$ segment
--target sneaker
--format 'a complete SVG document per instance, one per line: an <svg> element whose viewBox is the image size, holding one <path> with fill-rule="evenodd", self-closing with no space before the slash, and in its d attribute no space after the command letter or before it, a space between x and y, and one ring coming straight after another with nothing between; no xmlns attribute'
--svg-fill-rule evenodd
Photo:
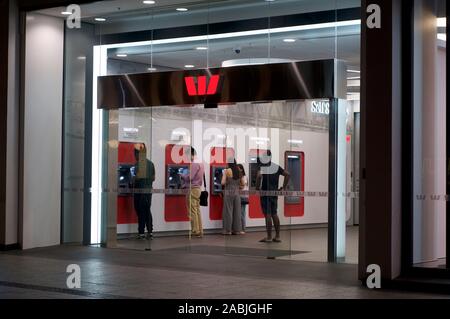
<svg viewBox="0 0 450 319"><path fill-rule="evenodd" d="M146 238L147 237L143 234L139 234L137 237L138 240L142 240Z"/></svg>
<svg viewBox="0 0 450 319"><path fill-rule="evenodd" d="M153 237L153 233L147 233L147 239L149 240L153 240L154 236Z"/></svg>

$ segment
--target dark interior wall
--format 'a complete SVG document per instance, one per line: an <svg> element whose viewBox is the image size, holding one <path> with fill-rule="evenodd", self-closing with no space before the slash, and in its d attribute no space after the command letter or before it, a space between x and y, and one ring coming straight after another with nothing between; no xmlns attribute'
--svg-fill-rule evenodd
<svg viewBox="0 0 450 319"><path fill-rule="evenodd" d="M360 208L361 214L360 227L359 276L363 281L367 276L367 265L375 264L380 265L383 279L391 280L400 274L401 242L401 228L400 224L401 208L401 139L401 58L401 46L401 28L401 0L363 0L362 5L362 20L361 64L362 72L361 95L361 167L362 171ZM367 29L366 24L367 13L366 8L372 3L378 4L381 8L381 29Z"/></svg>
<svg viewBox="0 0 450 319"><path fill-rule="evenodd" d="M0 0L0 246L5 245L6 201L6 149L7 127L7 115L8 93L8 49L9 27L9 0Z"/></svg>

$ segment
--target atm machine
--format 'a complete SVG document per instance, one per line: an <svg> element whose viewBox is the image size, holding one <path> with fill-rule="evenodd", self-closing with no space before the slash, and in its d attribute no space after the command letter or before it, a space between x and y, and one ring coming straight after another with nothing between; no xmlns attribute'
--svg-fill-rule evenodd
<svg viewBox="0 0 450 319"><path fill-rule="evenodd" d="M304 192L305 176L304 172L305 170L305 154L302 152L289 151L285 153L285 168L290 174L290 180L288 186L288 191L300 192ZM290 196L286 196L284 203L284 213L285 217L303 217L305 210L305 201L304 197Z"/></svg>
<svg viewBox="0 0 450 319"><path fill-rule="evenodd" d="M170 144L166 146L165 155L165 170L166 174L165 183L165 187L168 191L165 195L164 213L166 222L185 222L189 221L185 194L180 194L174 191L182 190L184 186L181 175L189 173L190 161L190 146L184 146ZM169 193L174 190L173 194Z"/></svg>
<svg viewBox="0 0 450 319"><path fill-rule="evenodd" d="M235 154L235 150L231 148L219 147L211 147L210 184L210 220L222 220L223 202L223 196L222 198L223 189L221 183L224 170L227 168L227 160L230 158L234 158Z"/></svg>
<svg viewBox="0 0 450 319"><path fill-rule="evenodd" d="M257 180L257 176L260 166L258 158L266 154L267 150L254 149L250 149L249 152L249 191L255 191L257 186L256 184ZM262 211L260 197L259 195L251 195L250 193L249 200L249 218L254 219L260 219L265 218Z"/></svg>
<svg viewBox="0 0 450 319"><path fill-rule="evenodd" d="M170 191L171 190L178 190L183 189L184 183L182 179L182 175L186 175L189 174L189 166L185 165L176 165L168 164L167 167L167 172L166 189Z"/></svg>
<svg viewBox="0 0 450 319"><path fill-rule="evenodd" d="M137 215L134 208L133 194L126 191L130 188L136 160L134 155L135 143L124 142L120 142L118 149L118 189L119 191L117 199L117 225L137 224Z"/></svg>

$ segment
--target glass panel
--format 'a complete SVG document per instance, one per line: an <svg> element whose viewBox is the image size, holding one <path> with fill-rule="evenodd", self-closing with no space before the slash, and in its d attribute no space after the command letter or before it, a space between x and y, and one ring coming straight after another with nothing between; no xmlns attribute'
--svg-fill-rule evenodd
<svg viewBox="0 0 450 319"><path fill-rule="evenodd" d="M415 266L437 268L445 267L446 261L446 186L447 167L446 162L446 37L445 1L416 0L414 4L414 122L414 165L413 244L413 262Z"/></svg>
<svg viewBox="0 0 450 319"><path fill-rule="evenodd" d="M284 207L284 216L290 216L292 226L292 259L296 260L317 261L327 261L328 241L328 196L329 174L329 140L330 102L326 100L304 100L306 101L290 102L286 105L290 111L289 119L291 130L283 142L287 144L285 158L294 166L288 170L291 175L292 184L297 180L302 195L299 199L296 195L292 198L286 197Z"/></svg>
<svg viewBox="0 0 450 319"><path fill-rule="evenodd" d="M279 175L279 167L284 165L284 159L282 151L279 147L281 135L280 125L281 115L283 103L251 103L244 103L231 106L226 106L222 108L227 117L227 141L232 143L237 162L242 164L248 174L249 188L252 192L248 198L248 205L243 205L246 212L246 234L237 238L227 237L227 250L230 254L245 255L260 257L273 258L290 255L290 240L289 219L284 220L282 213L282 196L278 195L282 180ZM242 207L232 207L233 196L233 189L239 188L239 180L235 181L230 176L227 180L227 186L232 193L224 198L224 214L233 215L238 215ZM232 232L239 233L239 229L231 228ZM231 176L232 170L231 164L229 173ZM224 229L226 233L230 229ZM238 195L236 201L240 200Z"/></svg>
<svg viewBox="0 0 450 319"><path fill-rule="evenodd" d="M90 207L87 204L90 197L88 184L85 179L90 165L89 161L85 164L85 158L90 158L90 146L91 136L89 128L86 124L92 121L92 76L91 71L93 60L92 48L95 42L94 28L90 24L82 23L80 28L65 28L65 58L64 91L63 150L63 186L62 243L80 243L89 236L83 232L85 210L90 211Z"/></svg>
<svg viewBox="0 0 450 319"><path fill-rule="evenodd" d="M341 147L338 151L343 162L341 167L342 175L341 193L342 207L342 214L338 211L340 230L337 235L338 243L342 242L340 246L341 254L338 258L348 263L358 264L359 213L359 129L361 69L360 67L361 27L359 21L352 19L354 23L346 24L345 15L352 14L354 8L349 8L346 2L336 1L336 20L339 21L334 31L336 36L336 58L343 63L343 67L337 69L338 77L346 79L345 83L347 94L346 99L339 102L340 128L338 134ZM355 8L360 7L361 1L352 1Z"/></svg>
<svg viewBox="0 0 450 319"><path fill-rule="evenodd" d="M158 72L336 58L345 61L348 71L348 102L340 104L347 112L347 128L342 129L353 147L353 115L359 112L359 1L311 0L302 1L286 0L269 1L252 0L211 1L174 1L150 5L140 2L126 2L120 9L108 3L90 3L82 6L82 29L66 29L66 44L64 167L64 242L78 242L82 239L83 210L91 213L90 233L91 243L139 249L179 249L212 253L223 252L231 254L316 260L326 261L328 211L329 101L275 101L271 103L249 102L208 109L204 105L99 111L96 104L96 81L98 76L148 72ZM228 165L229 153L217 160L214 151L233 150L237 163L242 164L248 178L250 195L243 186L239 197L248 195L249 204L245 206L246 236L223 237L223 197L221 176ZM258 243L264 236L266 225L261 206L261 193L256 192L256 183L261 160L270 148L273 156L272 160L292 174L287 193L270 193L264 206L276 205L281 226L281 243ZM205 166L205 176L210 197L208 207L200 207L203 227L207 237L200 240L194 238L189 218L188 192L193 188L192 179L183 184L182 176L193 168L189 154L191 145L197 150L198 158ZM155 235L163 240L155 241L137 241L138 221L135 201L142 201L145 209L151 210ZM343 159L347 159L345 194L356 189L349 171L353 168L351 148L348 143ZM357 224L350 200L346 199L345 220ZM61 16L61 7L41 11L46 15ZM172 157L174 146L180 147L181 160ZM148 183L149 171L154 165L154 181ZM282 186L283 177L279 177L278 185L268 190L275 191ZM141 179L143 184L136 188L136 179Z"/></svg>

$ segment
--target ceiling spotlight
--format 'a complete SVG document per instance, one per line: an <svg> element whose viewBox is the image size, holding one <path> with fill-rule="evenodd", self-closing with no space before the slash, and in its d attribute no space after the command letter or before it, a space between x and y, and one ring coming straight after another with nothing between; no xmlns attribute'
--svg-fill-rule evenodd
<svg viewBox="0 0 450 319"><path fill-rule="evenodd" d="M72 12L68 11L64 11L60 13L63 15L72 15Z"/></svg>
<svg viewBox="0 0 450 319"><path fill-rule="evenodd" d="M95 21L100 22L104 22L107 20L104 18L95 18Z"/></svg>
<svg viewBox="0 0 450 319"><path fill-rule="evenodd" d="M177 8L176 11L183 12L185 12L189 10L186 8Z"/></svg>
<svg viewBox="0 0 450 319"><path fill-rule="evenodd" d="M192 65L186 65L183 67L188 68L193 68L196 66Z"/></svg>
<svg viewBox="0 0 450 319"><path fill-rule="evenodd" d="M296 42L296 40L291 38L287 38L287 39L282 40L287 43L292 43Z"/></svg>
<svg viewBox="0 0 450 319"><path fill-rule="evenodd" d="M118 54L115 56L120 57L126 57L129 55L125 54Z"/></svg>
<svg viewBox="0 0 450 319"><path fill-rule="evenodd" d="M146 4L151 5L157 3L155 1L151 0L144 0L143 3L144 4Z"/></svg>
<svg viewBox="0 0 450 319"><path fill-rule="evenodd" d="M196 50L208 50L208 47L202 46L198 46L200 47L196 47Z"/></svg>

